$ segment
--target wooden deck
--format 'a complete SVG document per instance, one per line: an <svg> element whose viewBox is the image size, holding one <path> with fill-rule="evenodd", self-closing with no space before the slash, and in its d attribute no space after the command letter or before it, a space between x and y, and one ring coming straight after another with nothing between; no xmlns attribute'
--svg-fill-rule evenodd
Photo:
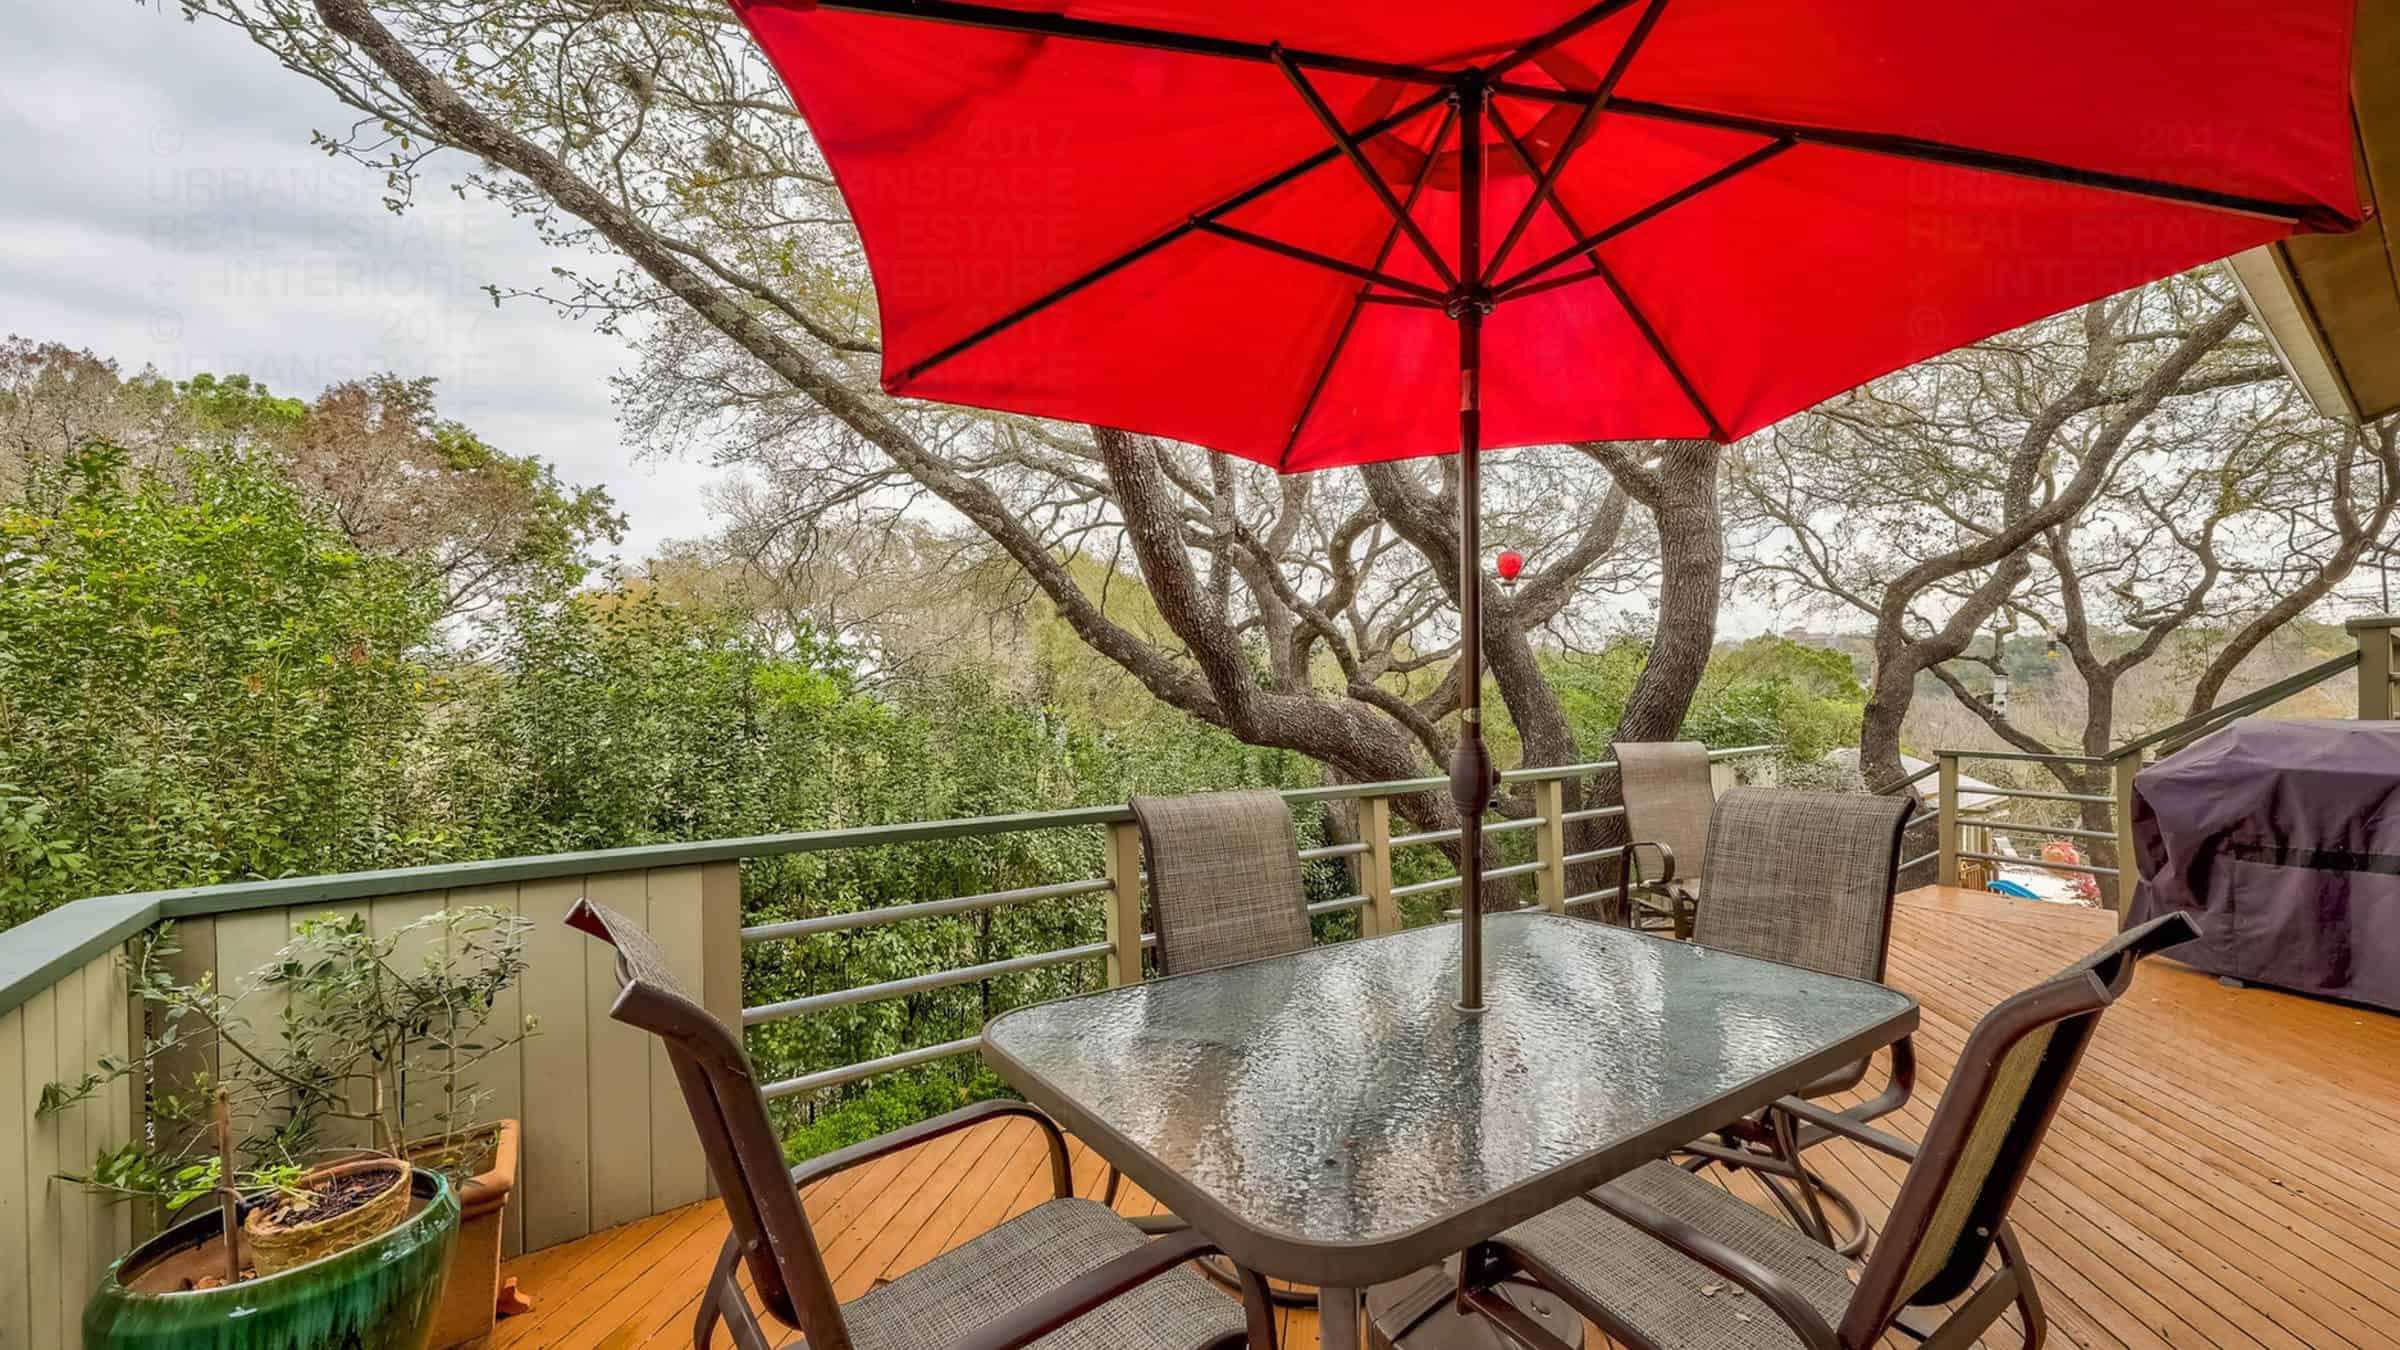
<svg viewBox="0 0 2400 1350"><path fill-rule="evenodd" d="M2054 1344L2149 1347L2251 1346L2304 1350L2400 1346L2400 1164L2392 1158L2400 1095L2400 1018L2270 992L2233 989L2163 961L2147 964L2124 1002L2110 1013L2015 1214L2053 1319ZM843 1298L854 1297L1047 1196L1038 1137L1022 1124L982 1127L823 1183L806 1197ZM2113 930L2102 914L1929 888L1902 896L1889 978L1924 1005L1918 1099L1887 1127L1919 1138L1969 1025L1998 999L2051 973ZM535 1312L506 1321L488 1344L511 1347L688 1347L694 1300L726 1229L720 1208L704 1203L521 1258L507 1268L539 1300ZM1898 1165L1838 1143L1812 1154L1876 1216L1896 1190ZM1316 1346L1312 1315L1287 1316L1285 1346ZM1079 1149L1075 1175L1084 1194L1097 1194L1102 1164ZM1129 1193L1120 1207L1148 1213L1148 1198ZM2016 1335L1996 1331L1988 1343L2014 1347Z"/></svg>

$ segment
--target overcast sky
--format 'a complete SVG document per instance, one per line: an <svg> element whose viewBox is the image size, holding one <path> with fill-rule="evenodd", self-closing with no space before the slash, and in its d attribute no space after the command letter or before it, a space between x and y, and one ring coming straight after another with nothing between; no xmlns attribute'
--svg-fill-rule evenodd
<svg viewBox="0 0 2400 1350"><path fill-rule="evenodd" d="M480 287L540 285L554 257L525 226L486 204L431 191L403 218L383 209L381 177L310 148L311 129L347 126L346 110L318 87L288 73L230 29L121 0L4 0L0 15L0 332L59 341L179 378L200 372L249 373L280 394L309 397L331 382L381 371L439 377L441 408L501 448L551 460L571 482L606 484L631 521L622 555L636 561L659 542L704 529L703 471L635 463L618 438L606 381L625 356L619 342L522 302L495 309Z"/></svg>

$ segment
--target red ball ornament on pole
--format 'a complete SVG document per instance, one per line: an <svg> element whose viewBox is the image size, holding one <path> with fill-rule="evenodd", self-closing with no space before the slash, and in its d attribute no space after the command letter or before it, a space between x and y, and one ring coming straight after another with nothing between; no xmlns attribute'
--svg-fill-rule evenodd
<svg viewBox="0 0 2400 1350"><path fill-rule="evenodd" d="M1495 559L1497 573L1504 587L1513 590L1522 572L1524 565L1524 557L1520 552L1511 549L1500 552Z"/></svg>

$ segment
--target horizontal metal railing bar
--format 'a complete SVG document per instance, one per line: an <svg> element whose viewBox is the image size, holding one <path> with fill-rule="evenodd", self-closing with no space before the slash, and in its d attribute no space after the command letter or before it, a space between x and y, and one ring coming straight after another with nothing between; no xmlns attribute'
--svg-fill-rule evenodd
<svg viewBox="0 0 2400 1350"><path fill-rule="evenodd" d="M1482 876L1485 881L1505 880L1534 874L1544 869L1547 864L1539 860L1483 871Z"/></svg>
<svg viewBox="0 0 2400 1350"><path fill-rule="evenodd" d="M2113 754L2120 757L2172 740L2183 739L2186 732L2220 721L2257 711L2357 667L2362 659L2359 651L2353 650L2346 653L2117 747Z"/></svg>
<svg viewBox="0 0 2400 1350"><path fill-rule="evenodd" d="M2109 804L2114 800L2110 795L2084 794L1979 785L1973 788L1961 790L1963 795L1998 796L2004 797L2095 804Z"/></svg>
<svg viewBox="0 0 2400 1350"><path fill-rule="evenodd" d="M2072 863L2056 862L1980 852L1961 851L1955 856L1999 863L2046 869L2065 870L2112 877L2119 875L2119 869Z"/></svg>
<svg viewBox="0 0 2400 1350"><path fill-rule="evenodd" d="M821 933L880 926L915 919L974 912L1015 903L1106 892L1113 883L1104 878L983 893L950 899L912 903L745 927L740 934L745 943L805 937Z"/></svg>
<svg viewBox="0 0 2400 1350"><path fill-rule="evenodd" d="M1367 897L1360 895L1350 895L1331 900L1312 902L1306 906L1306 911L1311 917L1360 908L1368 903Z"/></svg>
<svg viewBox="0 0 2400 1350"><path fill-rule="evenodd" d="M789 832L230 883L87 898L58 907L10 930L8 943L0 945L0 1014L16 1008L64 975L161 920L348 901L559 878L703 865L795 854L928 843L1041 830L1091 828L1132 821L1128 805L1112 804L1060 810ZM1412 779L1282 790L1285 801L1296 804L1446 790L1446 776ZM1501 779L1512 784L1579 777L1616 767L1613 760L1510 770ZM1754 745L1709 752L1715 762L1779 751L1780 746Z"/></svg>
<svg viewBox="0 0 2400 1350"><path fill-rule="evenodd" d="M1360 855L1368 853L1368 845L1362 841L1319 846L1299 850L1297 857L1303 862Z"/></svg>
<svg viewBox="0 0 2400 1350"><path fill-rule="evenodd" d="M1625 845L1569 854L1563 860L1564 864L1569 866L1612 858L1624 852Z"/></svg>
<svg viewBox="0 0 2400 1350"><path fill-rule="evenodd" d="M975 1051L980 1047L980 1035L901 1052L860 1063L822 1071L770 1084L761 1090L763 1096L772 1099L838 1086L861 1079Z"/></svg>
<svg viewBox="0 0 2400 1350"><path fill-rule="evenodd" d="M1458 886L1462 880L1459 876L1454 875L1447 877L1392 888L1392 896L1396 899L1422 894L1427 894Z"/></svg>
<svg viewBox="0 0 2400 1350"><path fill-rule="evenodd" d="M1980 821L1962 821L1962 828L1976 828L2011 833L2055 835L2068 837L2107 841L2115 841L2114 832L2071 827Z"/></svg>
<svg viewBox="0 0 2400 1350"><path fill-rule="evenodd" d="M909 995L1104 956L1112 950L1111 944L1103 941L1058 950L854 987L743 1009L743 1025L751 1026L855 1004Z"/></svg>
<svg viewBox="0 0 2400 1350"><path fill-rule="evenodd" d="M1898 870L1904 871L1908 869L1938 861L1939 857L1939 851L1935 850L1904 861L1898 864Z"/></svg>
<svg viewBox="0 0 2400 1350"><path fill-rule="evenodd" d="M1562 813L1561 821L1568 824L1623 815L1625 808L1621 805L1581 809Z"/></svg>
<svg viewBox="0 0 2400 1350"><path fill-rule="evenodd" d="M2101 766L2111 762L2119 755L2102 756L2068 753L1954 749L1940 749L1935 752L1937 758L1949 758L2037 763L2059 763Z"/></svg>
<svg viewBox="0 0 2400 1350"><path fill-rule="evenodd" d="M1903 829L1913 828L1922 824L1937 821L1940 817L1939 809L1924 809L1908 817L1902 824Z"/></svg>
<svg viewBox="0 0 2400 1350"><path fill-rule="evenodd" d="M1457 841L1461 835L1460 829L1454 828L1393 836L1388 841L1389 848L1396 848L1430 845ZM1538 827L1544 820L1539 815L1488 823L1482 828L1485 837Z"/></svg>
<svg viewBox="0 0 2400 1350"><path fill-rule="evenodd" d="M1934 776L1938 773L1939 765L1937 761L1911 773L1875 791L1874 795L1891 795Z"/></svg>

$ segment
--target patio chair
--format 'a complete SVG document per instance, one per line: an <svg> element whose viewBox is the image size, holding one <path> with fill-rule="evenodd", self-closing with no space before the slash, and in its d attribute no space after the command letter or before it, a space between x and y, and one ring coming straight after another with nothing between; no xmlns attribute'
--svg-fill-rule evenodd
<svg viewBox="0 0 2400 1350"><path fill-rule="evenodd" d="M1279 794L1261 789L1160 797L1135 795L1129 800L1142 840L1157 936L1156 957L1161 975L1184 974L1306 950L1313 942L1290 808Z"/></svg>
<svg viewBox="0 0 2400 1350"><path fill-rule="evenodd" d="M1706 745L1696 742L1624 742L1611 749L1619 768L1620 796L1630 841L1618 855L1618 908L1628 926L1688 938L1708 863L1709 822L1715 799ZM1658 864L1657 874L1634 879L1639 849L1652 849ZM1574 912L1589 914L1594 906L1578 906Z"/></svg>
<svg viewBox="0 0 2400 1350"><path fill-rule="evenodd" d="M1913 804L1905 797L1738 787L1717 800L1709 831L1711 869L1702 886L1691 940L1707 947L1860 980L1884 981L1903 828ZM1784 1137L1764 1115L1718 1131L1718 1140L1686 1149L1689 1171L1714 1163L1751 1170L1799 1226L1848 1255L1863 1250L1866 1234L1854 1202L1803 1165L1802 1153L1824 1137ZM1866 1124L1906 1105L1914 1086L1914 1047L1905 1039L1892 1046L1889 1080L1882 1093L1845 1113L1856 1123ZM1848 1091L1867 1079L1871 1060L1861 1058L1804 1087L1798 1096L1817 1100ZM1840 1214L1842 1238L1823 1212L1828 1204Z"/></svg>
<svg viewBox="0 0 2400 1350"><path fill-rule="evenodd" d="M1794 1097L1776 1110L1910 1163L1879 1242L1860 1266L1717 1186L1668 1163L1654 1163L1508 1231L1471 1252L1462 1298L1530 1348L1574 1349L1516 1313L1502 1293L1513 1283L1547 1288L1623 1345L1653 1350L1866 1350L1896 1327L1942 1350L1970 1346L2012 1306L2018 1310L2028 1350L2045 1343L2046 1322L2034 1278L2006 1217L2103 1011L2124 992L2141 957L2188 940L2198 931L2187 914L2175 913L2126 932L2066 972L2000 1003L1971 1031L1920 1148ZM1936 1305L1963 1300L1943 1317Z"/></svg>
<svg viewBox="0 0 2400 1350"><path fill-rule="evenodd" d="M620 990L609 1015L662 1039L732 1226L703 1294L693 1331L695 1350L704 1350L721 1320L740 1350L767 1350L769 1342L736 1277L743 1265L770 1318L803 1334L808 1350L1012 1350L1039 1341L1044 1350L1229 1350L1247 1343L1272 1348L1272 1314L1259 1279L1244 1273L1246 1299L1237 1303L1182 1266L1212 1249L1189 1231L1154 1240L1102 1205L1073 1197L1067 1148L1055 1124L1031 1106L998 1100L976 1104L787 1169L741 1038L684 993L646 932L621 914L584 898L568 914L567 924L614 946ZM801 1188L838 1172L986 1121L1011 1116L1031 1120L1046 1136L1055 1197L851 1301L839 1301L799 1195Z"/></svg>
<svg viewBox="0 0 2400 1350"><path fill-rule="evenodd" d="M1157 933L1156 960L1161 976L1181 975L1306 950L1314 943L1290 808L1278 793L1262 790L1239 790L1164 797L1135 795L1128 799L1142 840L1152 913ZM1315 1306L1312 1293L1273 1285L1268 1296L1281 1306ZM1179 1218L1163 1215L1133 1221L1147 1233L1175 1232L1186 1226ZM1202 1261L1201 1268L1222 1283L1238 1277L1230 1263L1218 1258ZM1107 1174L1102 1203L1114 1205L1123 1177L1112 1163Z"/></svg>

